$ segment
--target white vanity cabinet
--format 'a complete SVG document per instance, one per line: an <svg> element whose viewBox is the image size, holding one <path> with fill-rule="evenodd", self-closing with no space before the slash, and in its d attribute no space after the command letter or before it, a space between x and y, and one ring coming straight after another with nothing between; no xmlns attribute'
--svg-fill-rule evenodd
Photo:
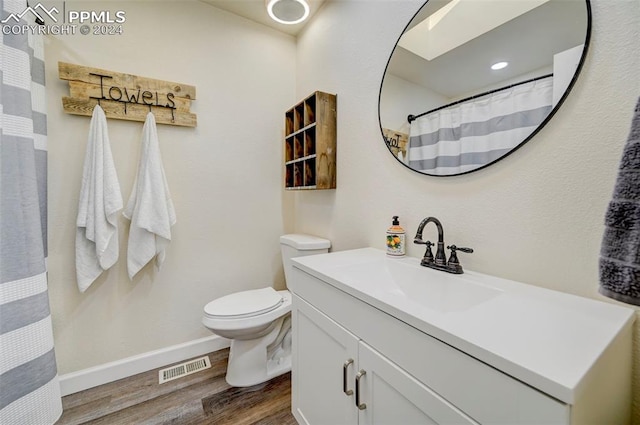
<svg viewBox="0 0 640 425"><path fill-rule="evenodd" d="M472 420L357 337L297 296L295 296L293 315L296 342L293 393L294 415L300 424L334 424L338 425L357 424L377 425L388 424L477 424Z"/></svg>
<svg viewBox="0 0 640 425"><path fill-rule="evenodd" d="M294 415L300 424L358 424L358 412L354 405L353 388L354 370L357 366L358 338L295 295L292 315L295 350L292 367L295 377L292 383L292 406L295 406ZM343 383L343 374L347 377L347 381ZM345 392L342 385L346 385L349 388ZM351 396L347 395L348 390L351 389Z"/></svg>
<svg viewBox="0 0 640 425"><path fill-rule="evenodd" d="M528 318L505 315L526 312L525 305L505 294L486 302L485 307L494 313L505 302L517 301L510 311L499 312L506 322L502 328L486 318L468 316L483 311L480 307L435 314L428 308L402 309L403 304L398 302L398 287L388 290L379 285L393 279L393 275L376 268L375 261L386 261L383 253L369 249L327 254L296 259L288 285L293 295L293 329L292 411L300 425L309 425L516 424L544 425L625 424L630 419L631 328L633 313L630 309L604 306L603 310L586 312L614 317L618 332L610 332L610 338L593 361L589 359L577 385L566 385L564 376L550 377L535 364L519 364L519 351L527 353L528 347L514 347L504 353L485 353L465 338L463 333L444 332L462 324L475 330L484 325L497 327L495 338L502 338L504 346L530 341L544 362L550 359L562 362L564 346L557 345L539 346L539 337L527 328L520 342L506 332L515 320L526 326ZM576 345L590 355L591 349L582 343L597 338L608 324L563 344ZM579 329L584 312L568 311L563 314L575 329L556 326L561 334ZM353 279L347 265L354 258L360 270L374 270L369 276L356 275ZM549 316L554 314L554 301L545 293L540 302L551 303L539 311ZM557 335L545 335L541 341L558 344ZM577 299L579 309L584 301L590 309L591 300ZM575 358L575 364L583 364L583 359ZM422 269L414 269L422 276Z"/></svg>

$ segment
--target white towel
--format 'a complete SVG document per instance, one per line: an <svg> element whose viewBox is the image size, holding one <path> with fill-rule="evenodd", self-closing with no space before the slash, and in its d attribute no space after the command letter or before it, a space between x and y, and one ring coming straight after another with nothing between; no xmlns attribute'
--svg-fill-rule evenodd
<svg viewBox="0 0 640 425"><path fill-rule="evenodd" d="M164 171L159 146L155 119L153 114L149 111L143 128L141 153L136 180L131 194L124 212L124 216L131 220L128 244L127 264L130 280L152 259L156 256L156 265L159 270L165 258L165 251L171 240L171 227L176 221L176 217Z"/></svg>
<svg viewBox="0 0 640 425"><path fill-rule="evenodd" d="M92 114L83 170L82 181L79 199L76 234L76 271L79 290L83 293L101 273L114 265L118 258L118 239L117 212L123 208L123 202L110 147L106 117L101 107L96 105Z"/></svg>

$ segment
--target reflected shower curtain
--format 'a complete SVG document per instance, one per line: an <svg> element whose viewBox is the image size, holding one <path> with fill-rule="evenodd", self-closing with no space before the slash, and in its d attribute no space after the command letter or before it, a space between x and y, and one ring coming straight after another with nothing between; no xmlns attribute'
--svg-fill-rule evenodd
<svg viewBox="0 0 640 425"><path fill-rule="evenodd" d="M408 155L410 168L430 174L445 175L461 173L475 169L497 160L525 140L552 111L553 76L523 84L433 112L418 118L411 123Z"/></svg>
<svg viewBox="0 0 640 425"><path fill-rule="evenodd" d="M47 284L46 263L47 241L47 191L46 186L47 170L44 59L42 38L25 34L0 35L0 267L0 425L53 424L61 415L62 409L55 357ZM26 9L26 1L0 0L2 21L11 13L20 13Z"/></svg>

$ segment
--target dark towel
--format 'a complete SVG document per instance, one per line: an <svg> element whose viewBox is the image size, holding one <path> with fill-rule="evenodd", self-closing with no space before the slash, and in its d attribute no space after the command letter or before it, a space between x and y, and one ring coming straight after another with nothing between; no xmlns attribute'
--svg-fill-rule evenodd
<svg viewBox="0 0 640 425"><path fill-rule="evenodd" d="M609 205L605 218L605 228L600 255L600 285L599 292L603 295L629 304L640 305L640 98L635 109L630 132L623 154L615 187L613 197Z"/></svg>

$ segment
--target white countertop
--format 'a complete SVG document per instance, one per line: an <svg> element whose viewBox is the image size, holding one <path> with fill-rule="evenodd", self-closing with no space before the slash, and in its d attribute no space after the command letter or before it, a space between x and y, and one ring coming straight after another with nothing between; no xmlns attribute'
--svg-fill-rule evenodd
<svg viewBox="0 0 640 425"><path fill-rule="evenodd" d="M573 403L582 381L588 371L616 336L634 322L635 314L632 309L465 270L464 275L454 275L420 266L420 259L410 257L388 258L383 250L365 248L297 258L293 260L294 266L442 341L566 403ZM425 293L410 294L399 283L404 279L421 279L437 281L435 301ZM449 293L446 289L448 285L458 289Z"/></svg>

